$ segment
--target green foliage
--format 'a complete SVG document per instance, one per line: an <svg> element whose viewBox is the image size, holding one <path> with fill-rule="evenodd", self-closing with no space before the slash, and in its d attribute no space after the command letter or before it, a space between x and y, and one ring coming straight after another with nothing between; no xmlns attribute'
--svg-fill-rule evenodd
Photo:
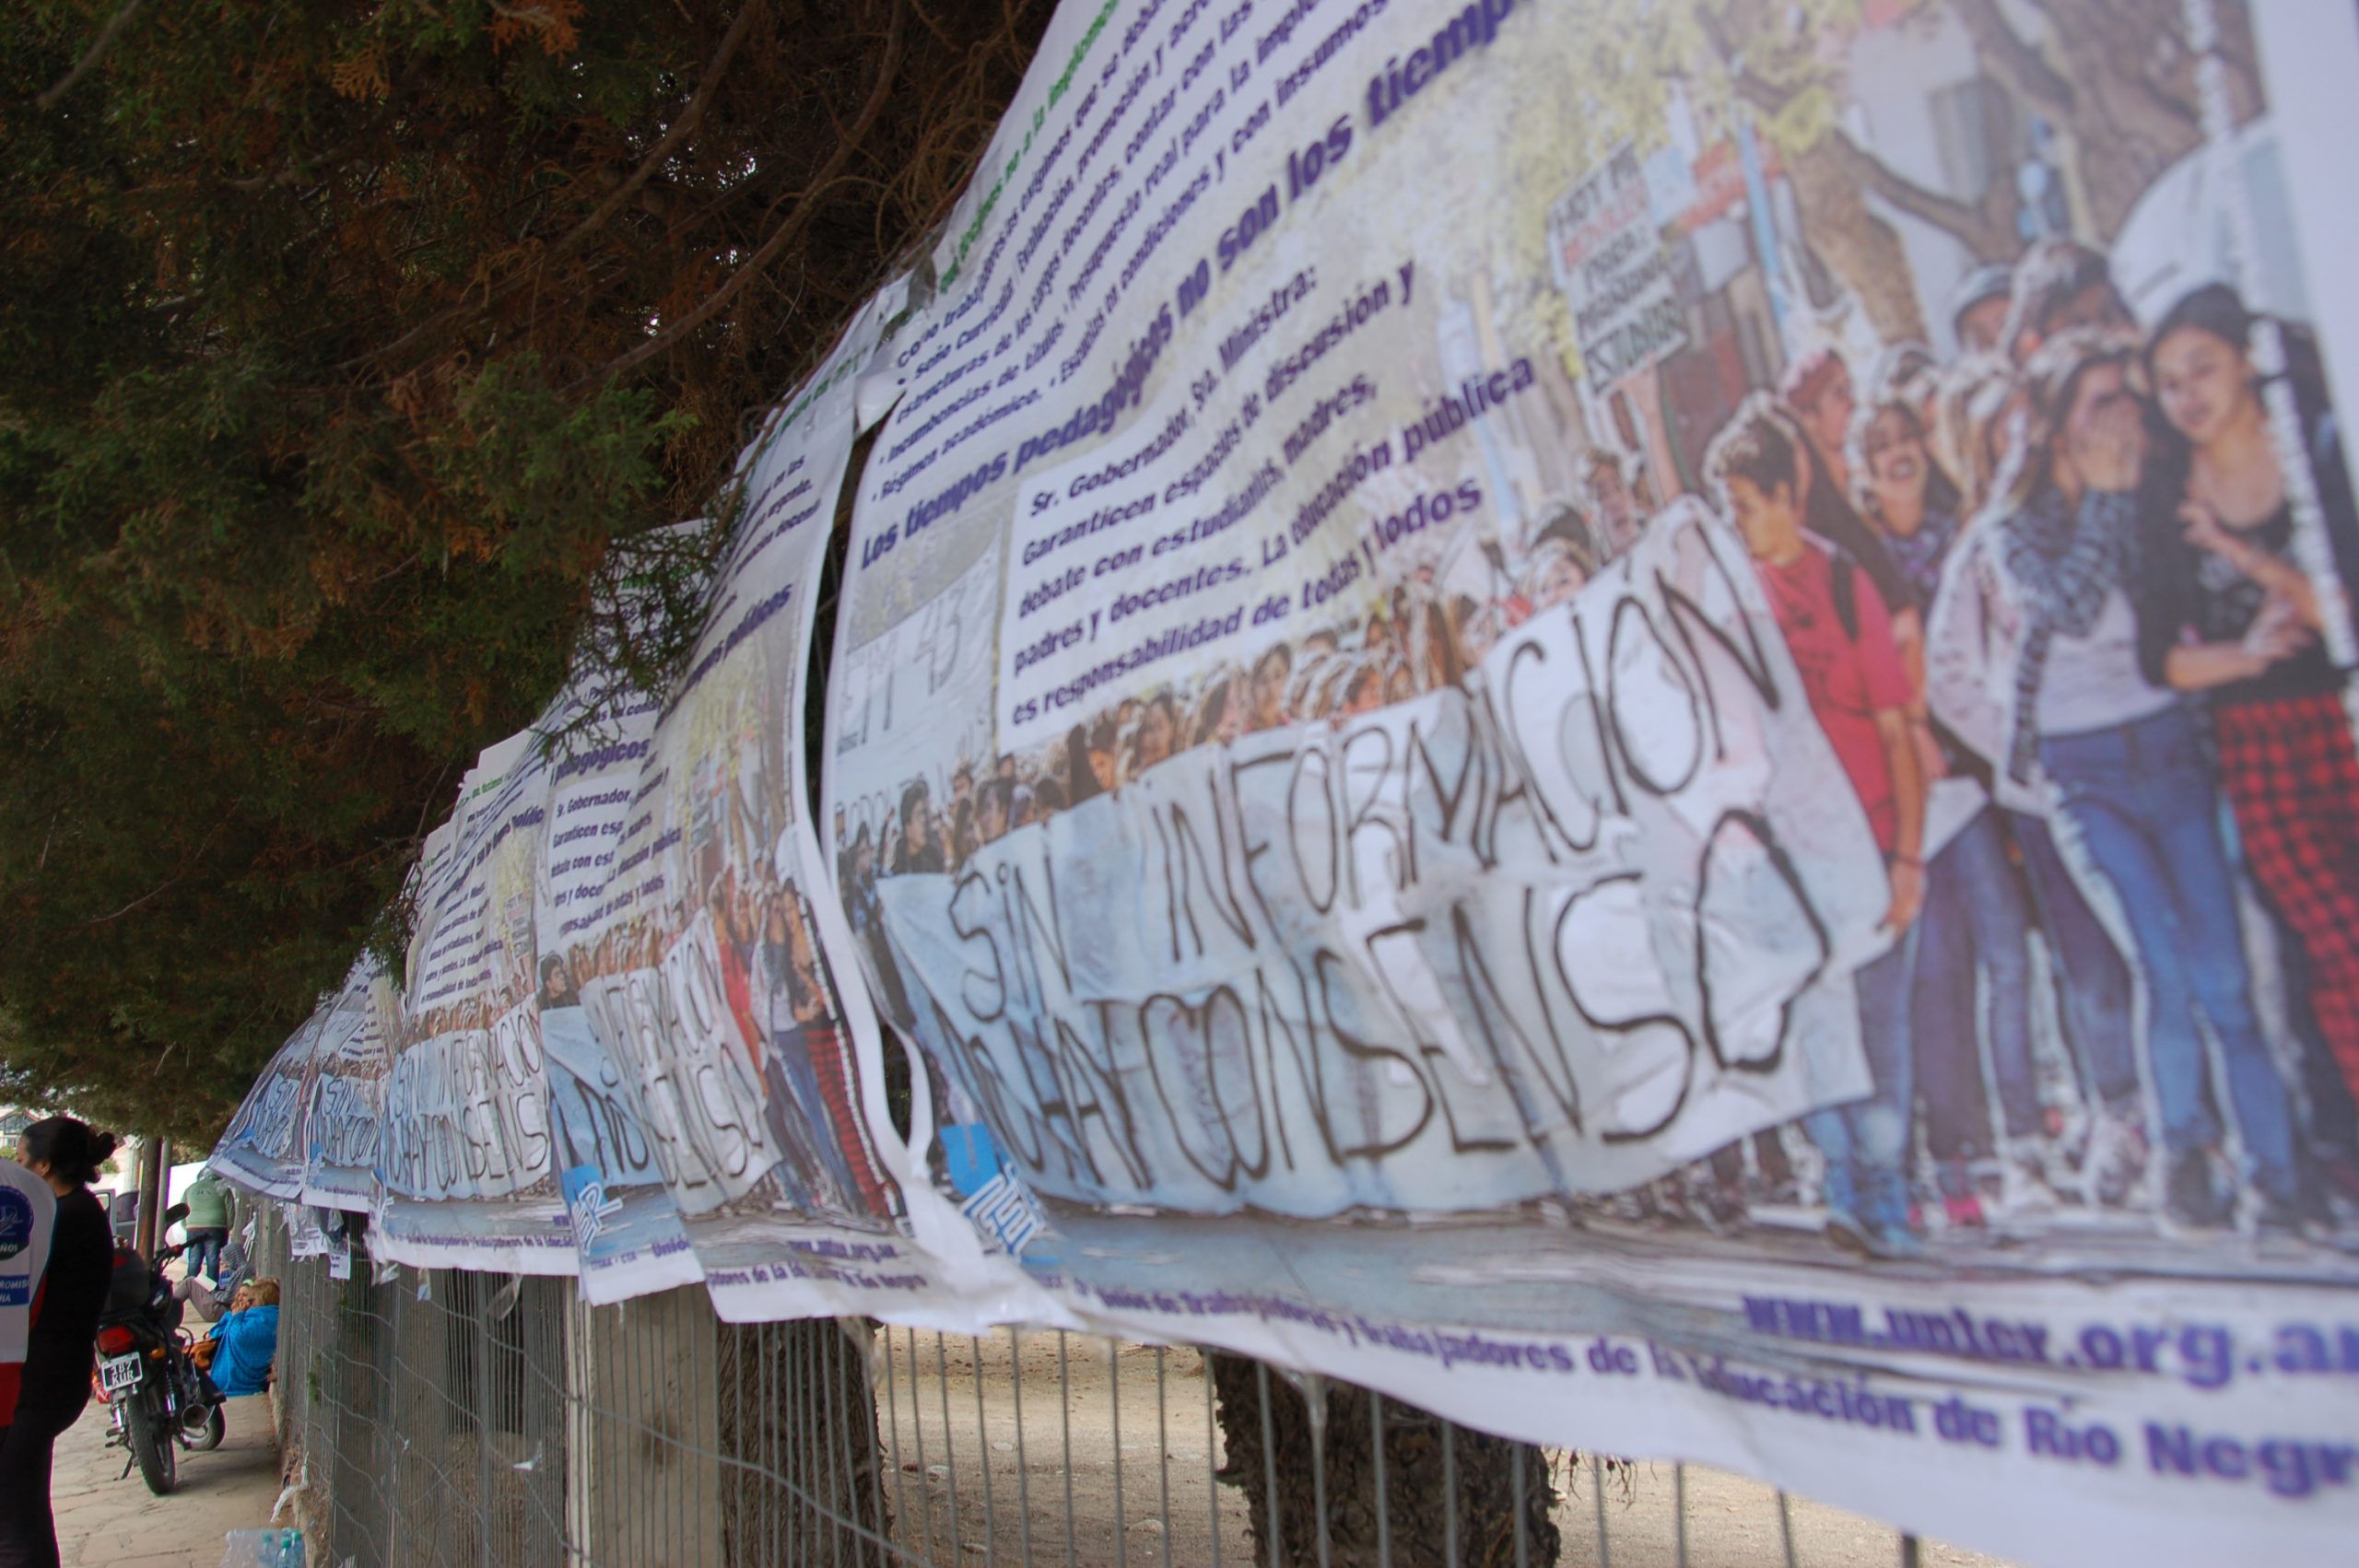
<svg viewBox="0 0 2359 1568"><path fill-rule="evenodd" d="M747 409L781 392L947 202L1015 83L1050 6L708 0L23 0L0 17L0 1088L14 1099L74 1105L126 1129L205 1139L372 930L475 751L526 723L556 690L593 603L614 602L619 577L685 606L716 539L659 532L704 505L727 473ZM694 616L673 613L668 641L593 629L587 642L621 680L657 683Z"/></svg>

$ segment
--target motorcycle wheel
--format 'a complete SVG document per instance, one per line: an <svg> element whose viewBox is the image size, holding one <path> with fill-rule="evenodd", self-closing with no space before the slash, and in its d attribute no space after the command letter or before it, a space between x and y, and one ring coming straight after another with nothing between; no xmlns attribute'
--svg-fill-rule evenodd
<svg viewBox="0 0 2359 1568"><path fill-rule="evenodd" d="M182 1428L182 1441L187 1444L191 1454L209 1454L221 1445L221 1439L229 1433L229 1419L221 1413L221 1406L208 1404L205 1409L205 1424L193 1433L185 1427Z"/></svg>
<svg viewBox="0 0 2359 1568"><path fill-rule="evenodd" d="M145 1389L130 1392L124 1410L126 1439L147 1489L157 1496L168 1496L177 1484L176 1445L164 1429L164 1423L151 1408L151 1393Z"/></svg>

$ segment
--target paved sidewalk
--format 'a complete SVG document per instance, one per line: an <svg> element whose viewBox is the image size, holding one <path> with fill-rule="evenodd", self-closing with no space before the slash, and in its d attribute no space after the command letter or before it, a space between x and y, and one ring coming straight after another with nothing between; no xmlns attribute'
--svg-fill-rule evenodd
<svg viewBox="0 0 2359 1568"><path fill-rule="evenodd" d="M58 1443L52 1492L65 1568L219 1568L227 1530L264 1527L280 1490L278 1453L271 1429L267 1395L230 1399L225 1409L229 1433L220 1447L209 1453L179 1452L177 1490L168 1497L152 1496L135 1473L123 1477L124 1452L105 1445L110 1428L106 1410L94 1401Z"/></svg>

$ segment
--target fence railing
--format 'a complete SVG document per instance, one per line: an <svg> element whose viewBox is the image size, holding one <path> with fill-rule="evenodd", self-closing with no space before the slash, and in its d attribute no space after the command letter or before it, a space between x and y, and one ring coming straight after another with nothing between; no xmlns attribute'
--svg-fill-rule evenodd
<svg viewBox="0 0 2359 1568"><path fill-rule="evenodd" d="M266 1208L257 1229L257 1270L282 1279L279 1417L310 1561L342 1568L481 1564L511 1568L693 1568L1052 1565L1078 1568L1283 1563L1297 1568L1541 1568L1547 1564L1764 1564L1834 1568L1919 1562L1919 1543L1875 1524L1715 1471L1536 1448L1476 1432L1354 1387L1287 1375L1236 1356L1054 1331L949 1335L842 1318L749 1326L721 1323L694 1287L596 1309L580 1303L570 1281L401 1269L378 1281L360 1240L350 1280L333 1280L323 1260L288 1258L285 1225ZM1943 1564L1989 1561L1943 1549Z"/></svg>

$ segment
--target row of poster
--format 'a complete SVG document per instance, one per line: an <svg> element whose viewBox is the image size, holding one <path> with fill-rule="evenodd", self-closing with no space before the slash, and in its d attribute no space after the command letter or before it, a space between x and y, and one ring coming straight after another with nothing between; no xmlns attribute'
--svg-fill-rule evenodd
<svg viewBox="0 0 2359 1568"><path fill-rule="evenodd" d="M261 1191L371 1215L381 1258L576 1277L593 1303L699 1281L732 1320L843 1313L964 1331L1015 1321L1226 1346L1536 1442L1728 1465L1939 1537L2037 1562L2329 1561L2359 1515L2359 766L2350 700L2359 524L2330 386L2359 326L2332 278L2342 236L2334 179L2359 17L2284 0L1760 6L1703 0L1084 0L1062 7L968 193L919 269L873 300L743 456L695 654L669 691L616 695L595 655L533 731L485 755L422 857L401 974L362 962L259 1081L216 1159Z"/></svg>

